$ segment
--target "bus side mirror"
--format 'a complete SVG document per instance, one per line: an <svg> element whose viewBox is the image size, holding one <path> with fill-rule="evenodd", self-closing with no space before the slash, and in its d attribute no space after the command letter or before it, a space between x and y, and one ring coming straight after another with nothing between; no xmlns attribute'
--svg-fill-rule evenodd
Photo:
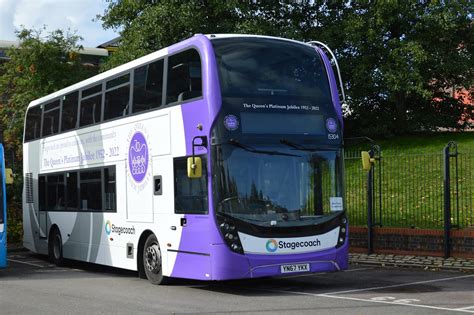
<svg viewBox="0 0 474 315"><path fill-rule="evenodd" d="M188 178L201 178L202 176L202 161L200 157L188 157L187 160L187 174Z"/></svg>
<svg viewBox="0 0 474 315"><path fill-rule="evenodd" d="M5 183L8 184L13 184L13 172L11 168L6 168L5 171Z"/></svg>
<svg viewBox="0 0 474 315"><path fill-rule="evenodd" d="M373 163L375 162L375 159L370 156L369 152L365 151L363 151L361 152L362 166L364 171L370 171L371 168Z"/></svg>

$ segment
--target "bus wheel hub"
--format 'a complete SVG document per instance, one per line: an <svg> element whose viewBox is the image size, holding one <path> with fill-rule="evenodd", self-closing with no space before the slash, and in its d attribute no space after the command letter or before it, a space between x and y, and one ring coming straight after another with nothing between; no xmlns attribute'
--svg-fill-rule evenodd
<svg viewBox="0 0 474 315"><path fill-rule="evenodd" d="M160 250L157 244L152 244L154 245L149 246L146 251L146 266L149 271L154 273L158 273L160 269Z"/></svg>

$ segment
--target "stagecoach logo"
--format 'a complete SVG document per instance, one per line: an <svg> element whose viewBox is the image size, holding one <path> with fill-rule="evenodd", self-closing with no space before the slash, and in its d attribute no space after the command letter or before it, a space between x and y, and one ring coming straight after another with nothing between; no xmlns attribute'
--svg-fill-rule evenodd
<svg viewBox="0 0 474 315"><path fill-rule="evenodd" d="M328 118L326 121L326 126L327 130L331 133L336 133L338 128L336 120L333 118Z"/></svg>
<svg viewBox="0 0 474 315"><path fill-rule="evenodd" d="M112 228L112 226L110 220L107 220L107 221L105 225L105 231L107 235L110 235Z"/></svg>
<svg viewBox="0 0 474 315"><path fill-rule="evenodd" d="M266 243L266 250L271 253L273 253L277 251L277 249L294 251L299 249L300 248L316 248L321 247L322 244L319 238L314 238L310 240L303 240L287 241L281 240L277 242L277 241L273 239L269 239Z"/></svg>
<svg viewBox="0 0 474 315"><path fill-rule="evenodd" d="M277 250L278 246L276 240L272 239L269 239L266 244L266 250L269 252L275 252Z"/></svg>
<svg viewBox="0 0 474 315"><path fill-rule="evenodd" d="M107 235L110 235L112 233L119 234L117 235L126 234L135 234L136 232L134 226L130 227L121 226L117 226L113 224L108 219L105 225L105 231Z"/></svg>
<svg viewBox="0 0 474 315"><path fill-rule="evenodd" d="M239 125L239 123L238 118L234 115L226 115L224 119L224 125L226 129L230 131L234 131L238 129Z"/></svg>

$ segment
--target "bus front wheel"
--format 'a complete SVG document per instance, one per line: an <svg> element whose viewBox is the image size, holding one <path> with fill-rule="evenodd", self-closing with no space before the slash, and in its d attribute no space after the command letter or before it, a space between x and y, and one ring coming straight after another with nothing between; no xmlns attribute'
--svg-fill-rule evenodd
<svg viewBox="0 0 474 315"><path fill-rule="evenodd" d="M157 239L154 234L150 234L146 239L142 255L143 255L143 269L145 272L147 278L151 283L156 285L163 284L167 283L167 278L163 276L162 271L162 259L160 247Z"/></svg>
<svg viewBox="0 0 474 315"><path fill-rule="evenodd" d="M61 235L58 229L56 228L51 231L49 241L48 248L49 246L49 256L51 261L58 266L62 266L64 263L63 255L62 240Z"/></svg>

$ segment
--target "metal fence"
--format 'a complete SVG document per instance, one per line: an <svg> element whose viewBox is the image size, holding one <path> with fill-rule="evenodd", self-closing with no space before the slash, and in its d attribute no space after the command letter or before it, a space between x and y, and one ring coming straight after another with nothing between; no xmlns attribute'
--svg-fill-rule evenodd
<svg viewBox="0 0 474 315"><path fill-rule="evenodd" d="M451 227L456 228L474 227L474 154L456 146L451 143L446 154L444 150L436 152L431 151L379 150L375 156L377 160L373 170L372 221L376 226L393 227L424 228L443 228L445 221L446 201L449 205L451 222ZM346 204L347 212L352 225L367 226L367 219L368 200L367 193L367 173L362 170L360 156L360 151L345 151ZM446 164L449 168L449 179L446 183ZM445 187L447 183L449 195L446 199Z"/></svg>

